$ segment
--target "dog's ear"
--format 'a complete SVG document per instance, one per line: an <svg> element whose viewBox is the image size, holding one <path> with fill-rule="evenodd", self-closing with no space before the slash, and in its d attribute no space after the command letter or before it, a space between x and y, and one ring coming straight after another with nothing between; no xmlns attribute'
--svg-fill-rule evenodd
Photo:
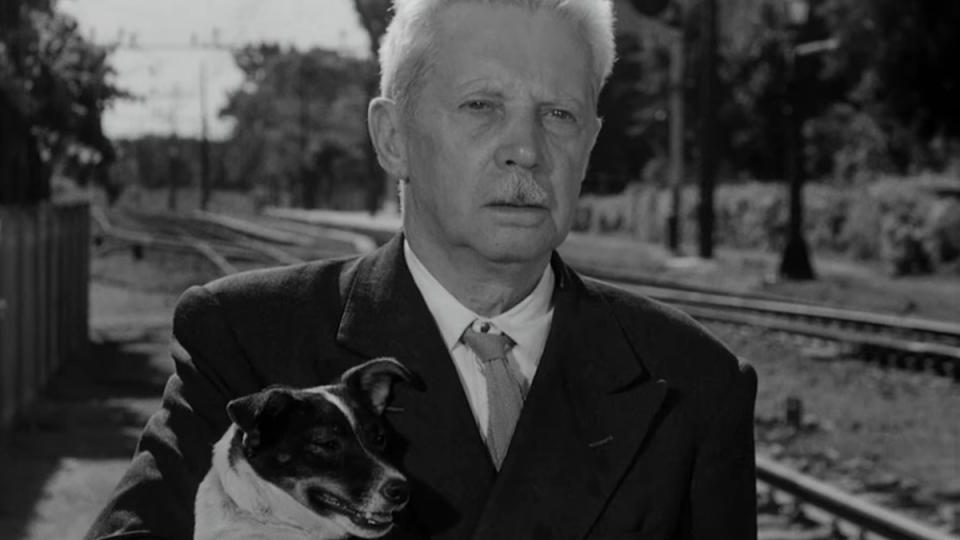
<svg viewBox="0 0 960 540"><path fill-rule="evenodd" d="M393 383L401 381L413 384L415 388L422 388L422 383L419 378L394 358L382 357L371 360L347 370L341 377L341 381L349 390L361 398L365 398L378 414L382 413L390 396Z"/></svg>
<svg viewBox="0 0 960 540"><path fill-rule="evenodd" d="M292 405L295 399L285 388L273 387L232 400L227 404L227 414L231 421L237 425L244 434L245 444L256 446L259 442L262 427L266 421L275 421Z"/></svg>

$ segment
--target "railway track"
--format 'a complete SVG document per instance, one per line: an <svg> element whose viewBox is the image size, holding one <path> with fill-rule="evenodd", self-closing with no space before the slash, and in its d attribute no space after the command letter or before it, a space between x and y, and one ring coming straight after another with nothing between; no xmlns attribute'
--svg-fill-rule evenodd
<svg viewBox="0 0 960 540"><path fill-rule="evenodd" d="M956 377L960 371L960 325L792 303L755 295L742 295L664 286L626 275L617 275L580 265L579 271L679 306L697 319L754 326L843 344L859 356L878 359L903 368L926 369ZM368 236L356 228L316 230L317 225L274 218L256 222L209 214L197 214L189 216L139 215L132 218L139 224L130 228L101 224L101 228L119 240L169 249L192 250L214 262L222 273L231 273L229 259L255 260L265 264L289 264L300 260L368 251L384 231ZM846 493L761 455L757 463L760 514L781 516L777 531L760 537L770 540L800 538L916 540L959 540L947 532L933 528ZM310 252L310 245L319 237L340 242L335 246ZM217 257L228 264L216 264Z"/></svg>
<svg viewBox="0 0 960 540"><path fill-rule="evenodd" d="M595 262L571 256L567 260L583 274L602 279L681 308L702 321L756 327L833 345L839 354L874 362L885 367L925 371L960 380L960 324L883 314L832 308L763 295L726 293L657 280L625 270L600 267ZM269 215L306 224L339 227L383 241L395 234L399 223L379 221L368 216L271 208Z"/></svg>
<svg viewBox="0 0 960 540"><path fill-rule="evenodd" d="M775 534L766 536L770 540L777 540L789 538L803 538L831 540L958 540L957 536L943 530L934 528L842 491L830 485L792 469L764 456L757 456L758 494L759 498L758 511L759 515L774 514L787 518L786 526L781 526L778 532L786 530L787 534ZM809 531L808 535L803 536L802 531Z"/></svg>
<svg viewBox="0 0 960 540"><path fill-rule="evenodd" d="M882 366L931 372L960 381L960 325L943 322L783 302L677 290L620 282L621 286L677 306L699 320L755 327L838 345L837 353L878 363Z"/></svg>
<svg viewBox="0 0 960 540"><path fill-rule="evenodd" d="M109 216L95 212L94 217L101 237L111 241L101 250L124 249L132 248L137 254L144 249L157 249L195 254L213 265L219 274L226 275L251 267L270 265L298 264L311 259L341 256L373 249L372 242L357 235L347 235L337 231L325 233L256 227L236 218L199 213L187 215L126 212Z"/></svg>
<svg viewBox="0 0 960 540"><path fill-rule="evenodd" d="M656 299L676 305L701 321L755 327L832 345L836 355L862 359L886 367L924 371L960 380L960 324L819 306L756 295L724 293L654 281L619 270L600 269L588 262L574 260L573 265L582 272ZM275 218L255 222L207 213L197 213L186 216L174 216L162 214L138 214L129 216L139 227L152 231L152 239L137 239L136 233L126 232L128 239L176 249L187 249L199 253L226 274L237 270L230 261L236 260L274 264L293 264L309 259L368 251L385 238L393 224L363 233L360 225L348 230L337 229L343 222L317 231L316 225ZM316 246L318 237L334 243L333 248Z"/></svg>

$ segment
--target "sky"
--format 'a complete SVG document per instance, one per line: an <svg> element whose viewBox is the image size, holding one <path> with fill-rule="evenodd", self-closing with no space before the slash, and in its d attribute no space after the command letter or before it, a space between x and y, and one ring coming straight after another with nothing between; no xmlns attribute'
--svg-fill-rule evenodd
<svg viewBox="0 0 960 540"><path fill-rule="evenodd" d="M140 97L135 101L118 101L104 115L103 124L107 137L119 138L153 134L200 137L203 105L201 96L205 94L209 137L216 139L226 138L232 126L216 114L226 102L227 92L241 84L243 76L234 64L228 48L252 42L271 41L303 48L318 46L334 49L356 56L367 56L368 39L353 8L353 0L60 0L57 8L77 19L82 34L97 44L122 43L110 58L117 73L115 83Z"/></svg>

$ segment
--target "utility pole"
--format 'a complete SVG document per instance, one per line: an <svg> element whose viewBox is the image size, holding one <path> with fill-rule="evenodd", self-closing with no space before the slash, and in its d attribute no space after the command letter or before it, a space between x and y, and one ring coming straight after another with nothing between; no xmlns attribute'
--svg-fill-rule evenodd
<svg viewBox="0 0 960 540"><path fill-rule="evenodd" d="M682 190L684 178L684 65L684 41L685 37L682 24L671 42L670 77L670 145L671 167L671 205L667 225L667 237L669 249L675 254L679 254L680 250L682 234L681 224L682 204Z"/></svg>
<svg viewBox="0 0 960 540"><path fill-rule="evenodd" d="M804 234L804 202L803 195L805 178L801 156L804 143L802 134L801 97L798 87L797 63L802 57L833 51L839 47L839 41L833 38L803 43L798 43L800 29L809 21L810 6L807 0L792 0L788 14L790 42L786 44L785 57L786 70L783 112L785 134L784 171L785 179L789 185L789 207L790 213L787 241L782 256L779 271L780 276L793 280L811 280L816 278L810 254L809 247Z"/></svg>
<svg viewBox="0 0 960 540"><path fill-rule="evenodd" d="M200 154L200 179L201 189L200 206L202 210L206 210L208 206L211 192L211 185L209 161L209 146L207 116L206 89L207 85L205 64L201 62L200 71L200 101L201 123Z"/></svg>
<svg viewBox="0 0 960 540"><path fill-rule="evenodd" d="M168 185L167 210L173 213L177 208L177 190L178 178L183 171L178 147L179 143L176 133L173 132L168 143L167 153L168 167Z"/></svg>
<svg viewBox="0 0 960 540"><path fill-rule="evenodd" d="M701 156L700 165L700 198L698 211L699 233L699 257L706 259L713 259L714 251L713 239L714 229L714 192L717 168L716 134L717 114L716 100L717 82L717 0L704 0L701 9L701 40L702 54L700 84L700 111L701 123L699 136Z"/></svg>
<svg viewBox="0 0 960 540"><path fill-rule="evenodd" d="M316 204L313 200L313 191L308 186L308 141L307 137L308 123L308 108L306 92L305 75L306 63L309 56L309 49L300 55L300 62L298 66L298 71L299 129L299 156L298 160L299 168L298 175L301 204L303 208L311 208Z"/></svg>
<svg viewBox="0 0 960 540"><path fill-rule="evenodd" d="M803 190L804 176L800 159L800 150L801 146L798 107L799 100L796 77L796 65L797 56L791 44L787 53L787 66L785 100L783 108L785 135L785 176L789 186L789 215L788 238L782 257L779 272L785 278L795 280L811 280L815 278L806 241L803 232Z"/></svg>
<svg viewBox="0 0 960 540"><path fill-rule="evenodd" d="M666 236L668 248L675 254L680 254L681 232L682 191L684 176L684 109L685 35L683 22L674 25L662 20L656 20L668 8L669 0L629 0L634 12L640 16L651 20L667 36L670 43L669 104L669 135L671 208L666 220ZM620 26L627 25L640 26L635 22L629 22L631 9L619 12L624 16L617 21ZM619 0L623 3L628 0Z"/></svg>
<svg viewBox="0 0 960 540"><path fill-rule="evenodd" d="M185 172L179 150L179 143L177 131L177 113L182 95L181 88L176 84L170 95L173 97L173 102L167 113L167 118L170 125L170 139L168 143L168 190L167 207L170 212L175 211L177 207L177 188L180 181L180 176Z"/></svg>

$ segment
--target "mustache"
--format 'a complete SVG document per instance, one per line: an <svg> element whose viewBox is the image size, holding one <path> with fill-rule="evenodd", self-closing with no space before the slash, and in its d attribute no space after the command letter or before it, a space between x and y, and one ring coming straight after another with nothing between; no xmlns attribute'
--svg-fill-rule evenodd
<svg viewBox="0 0 960 540"><path fill-rule="evenodd" d="M538 206L547 206L549 199L549 193L536 181L530 172L514 170L506 181L498 182L493 195L493 204L502 204Z"/></svg>

